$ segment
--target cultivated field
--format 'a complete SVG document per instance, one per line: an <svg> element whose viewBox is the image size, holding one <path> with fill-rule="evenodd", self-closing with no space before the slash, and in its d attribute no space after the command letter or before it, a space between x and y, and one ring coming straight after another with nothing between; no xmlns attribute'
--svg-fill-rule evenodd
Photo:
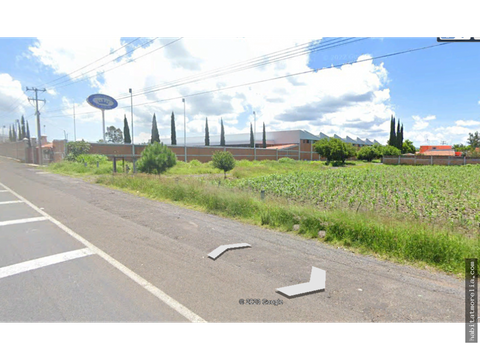
<svg viewBox="0 0 480 360"><path fill-rule="evenodd" d="M303 203L311 204L320 209L327 210L343 209L358 212L373 212L378 215L400 219L412 219L421 220L438 226L447 227L453 230L460 229L471 235L480 235L480 166L471 165L451 167L437 166L385 166L381 165L365 168L336 169L329 171L315 171L297 172L279 175L275 174L236 181L231 184L242 189L257 191L264 189L266 194L281 197Z"/></svg>

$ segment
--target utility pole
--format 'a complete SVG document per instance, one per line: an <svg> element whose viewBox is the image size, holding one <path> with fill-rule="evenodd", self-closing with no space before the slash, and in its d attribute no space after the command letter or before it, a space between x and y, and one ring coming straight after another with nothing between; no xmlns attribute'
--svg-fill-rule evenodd
<svg viewBox="0 0 480 360"><path fill-rule="evenodd" d="M254 119L254 158L255 162L257 160L256 153L256 115L255 111L253 111Z"/></svg>
<svg viewBox="0 0 480 360"><path fill-rule="evenodd" d="M34 91L35 93L35 99L28 98L28 100L34 100L35 102L36 109L37 123L37 133L38 139L37 137L38 151L38 159L39 165L42 165L43 161L42 157L41 140L41 133L40 118L40 114L38 110L38 101L41 101L46 102L46 100L38 99L38 91L44 92L47 90L45 89L30 88L26 87L26 91Z"/></svg>
<svg viewBox="0 0 480 360"><path fill-rule="evenodd" d="M76 131L75 116L75 104L73 104L73 115L74 131L74 141L76 141Z"/></svg>
<svg viewBox="0 0 480 360"><path fill-rule="evenodd" d="M133 173L137 172L136 171L135 151L134 138L133 119L133 95L132 90L133 89L129 88L129 92L131 96L131 135L132 153Z"/></svg>

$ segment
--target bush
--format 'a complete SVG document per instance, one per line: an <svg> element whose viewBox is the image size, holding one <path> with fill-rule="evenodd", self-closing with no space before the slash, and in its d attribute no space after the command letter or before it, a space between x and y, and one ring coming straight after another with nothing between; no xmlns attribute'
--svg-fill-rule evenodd
<svg viewBox="0 0 480 360"><path fill-rule="evenodd" d="M108 158L106 155L94 154L83 154L77 156L76 161L82 163L86 163L90 165L94 165L98 162L101 164L108 162Z"/></svg>
<svg viewBox="0 0 480 360"><path fill-rule="evenodd" d="M316 142L313 146L315 151L322 157L327 158L327 163L334 161L340 161L341 163L345 163L345 160L350 157L354 157L356 154L356 150L351 144L343 142L342 140L335 138L325 138Z"/></svg>
<svg viewBox="0 0 480 360"><path fill-rule="evenodd" d="M374 159L381 157L381 152L376 147L372 146L368 146L366 147L362 147L359 151L356 157L360 160L366 160L370 162Z"/></svg>
<svg viewBox="0 0 480 360"><path fill-rule="evenodd" d="M219 169L224 171L224 177L226 180L226 172L232 170L235 166L235 160L231 152L216 151L213 155L212 158L213 164L215 168Z"/></svg>
<svg viewBox="0 0 480 360"><path fill-rule="evenodd" d="M280 163L291 163L295 162L295 160L291 158L285 157L283 158L281 158L277 161Z"/></svg>
<svg viewBox="0 0 480 360"><path fill-rule="evenodd" d="M397 148L393 146L389 145L382 147L382 155L385 156L397 156L401 155L401 151Z"/></svg>
<svg viewBox="0 0 480 360"><path fill-rule="evenodd" d="M155 142L149 145L143 150L140 158L137 163L137 169L142 172L153 174L160 174L164 172L168 169L176 165L176 156L167 146L162 143Z"/></svg>
<svg viewBox="0 0 480 360"><path fill-rule="evenodd" d="M201 166L202 164L199 160L193 159L195 160L192 160L189 162L190 166Z"/></svg>
<svg viewBox="0 0 480 360"><path fill-rule="evenodd" d="M83 141L69 142L67 144L67 155L66 160L73 161L77 161L77 158L79 155L88 154L90 150L90 144L82 140Z"/></svg>

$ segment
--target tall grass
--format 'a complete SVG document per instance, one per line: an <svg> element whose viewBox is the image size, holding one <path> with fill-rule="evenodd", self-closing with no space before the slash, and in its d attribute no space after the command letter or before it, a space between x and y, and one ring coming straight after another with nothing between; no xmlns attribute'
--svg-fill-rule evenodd
<svg viewBox="0 0 480 360"><path fill-rule="evenodd" d="M131 176L118 175L97 177L97 183L139 193L154 199L168 200L198 207L208 212L234 218L244 219L252 223L286 231L291 231L295 223L300 225L299 233L307 237L317 238L319 230L326 230L325 242L343 245L358 249L363 252L374 253L393 259L414 263L426 264L451 273L460 274L464 271L464 259L468 257L480 258L480 243L464 237L460 234L439 230L435 231L423 224L413 221L401 222L378 217L367 216L350 211L321 211L310 206L290 206L287 200L273 199L262 201L258 194L211 184L212 183L189 180L178 181L167 177L156 177L141 175Z"/></svg>

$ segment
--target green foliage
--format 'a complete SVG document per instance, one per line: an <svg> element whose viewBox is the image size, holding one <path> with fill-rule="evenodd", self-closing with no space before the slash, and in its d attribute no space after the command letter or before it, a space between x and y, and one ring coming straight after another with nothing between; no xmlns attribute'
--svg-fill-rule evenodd
<svg viewBox="0 0 480 360"><path fill-rule="evenodd" d="M195 160L192 160L188 163L192 166L201 166L202 164L199 160L193 159Z"/></svg>
<svg viewBox="0 0 480 360"><path fill-rule="evenodd" d="M90 150L90 144L82 140L83 141L69 142L67 144L67 155L66 160L71 161L76 161L77 157L80 155L84 154L88 154Z"/></svg>
<svg viewBox="0 0 480 360"><path fill-rule="evenodd" d="M223 122L223 119L221 119L221 125L220 142L220 146L224 146L226 145L225 140L225 134Z"/></svg>
<svg viewBox="0 0 480 360"><path fill-rule="evenodd" d="M213 166L216 168L224 171L224 177L226 180L226 173L231 170L235 167L235 160L231 152L225 151L226 152L220 151L215 151L212 157Z"/></svg>
<svg viewBox="0 0 480 360"><path fill-rule="evenodd" d="M265 123L263 123L263 130L262 145L263 148L267 148L266 138L266 134Z"/></svg>
<svg viewBox="0 0 480 360"><path fill-rule="evenodd" d="M396 156L401 155L401 151L397 148L394 146L389 145L381 147L382 155L385 156Z"/></svg>
<svg viewBox="0 0 480 360"><path fill-rule="evenodd" d="M402 154L410 153L414 154L416 153L416 149L414 145L413 146L413 142L407 139L403 142L402 149Z"/></svg>
<svg viewBox="0 0 480 360"><path fill-rule="evenodd" d="M160 137L157 125L156 119L156 115L154 113L152 123L151 140L151 144L156 143L154 142L160 143Z"/></svg>
<svg viewBox="0 0 480 360"><path fill-rule="evenodd" d="M365 146L367 147L362 147L358 152L356 157L360 160L366 160L370 162L374 159L380 158L382 154L379 150L378 147L372 146Z"/></svg>
<svg viewBox="0 0 480 360"><path fill-rule="evenodd" d="M176 131L175 120L174 112L172 110L171 121L171 144L173 145L177 145L176 135Z"/></svg>
<svg viewBox="0 0 480 360"><path fill-rule="evenodd" d="M253 148L254 146L254 137L252 124L250 122L250 147Z"/></svg>
<svg viewBox="0 0 480 360"><path fill-rule="evenodd" d="M90 165L96 165L98 161L99 164L103 164L108 162L108 157L104 155L98 154L82 154L77 156L76 161L83 164L86 163Z"/></svg>
<svg viewBox="0 0 480 360"><path fill-rule="evenodd" d="M277 161L280 163L293 163L297 160L291 159L293 158L284 157L282 158L281 158Z"/></svg>
<svg viewBox="0 0 480 360"><path fill-rule="evenodd" d="M327 163L330 163L332 161L337 161L345 164L345 160L350 157L354 157L356 154L356 150L351 144L343 142L342 140L335 138L325 138L320 140L313 144L314 149L321 157L325 157L327 159Z"/></svg>
<svg viewBox="0 0 480 360"><path fill-rule="evenodd" d="M109 126L111 127L107 127L107 131L105 135L106 139L107 142L112 143L123 143L124 140L122 131L118 128L113 127L115 126Z"/></svg>
<svg viewBox="0 0 480 360"><path fill-rule="evenodd" d="M167 146L162 143L156 142L147 146L142 152L141 157L136 164L138 171L153 174L159 174L163 173L168 169L172 167L176 164L176 156Z"/></svg>
<svg viewBox="0 0 480 360"><path fill-rule="evenodd" d="M131 140L130 131L128 123L126 116L125 114L124 117L124 133L123 131L124 137L124 143L127 144L131 144L132 141Z"/></svg>
<svg viewBox="0 0 480 360"><path fill-rule="evenodd" d="M209 130L208 125L208 118L206 118L205 129L205 146L210 146Z"/></svg>
<svg viewBox="0 0 480 360"><path fill-rule="evenodd" d="M470 147L471 150L475 150L475 148L480 147L480 135L478 131L474 132L476 133L469 133L469 138L468 136L467 142Z"/></svg>

